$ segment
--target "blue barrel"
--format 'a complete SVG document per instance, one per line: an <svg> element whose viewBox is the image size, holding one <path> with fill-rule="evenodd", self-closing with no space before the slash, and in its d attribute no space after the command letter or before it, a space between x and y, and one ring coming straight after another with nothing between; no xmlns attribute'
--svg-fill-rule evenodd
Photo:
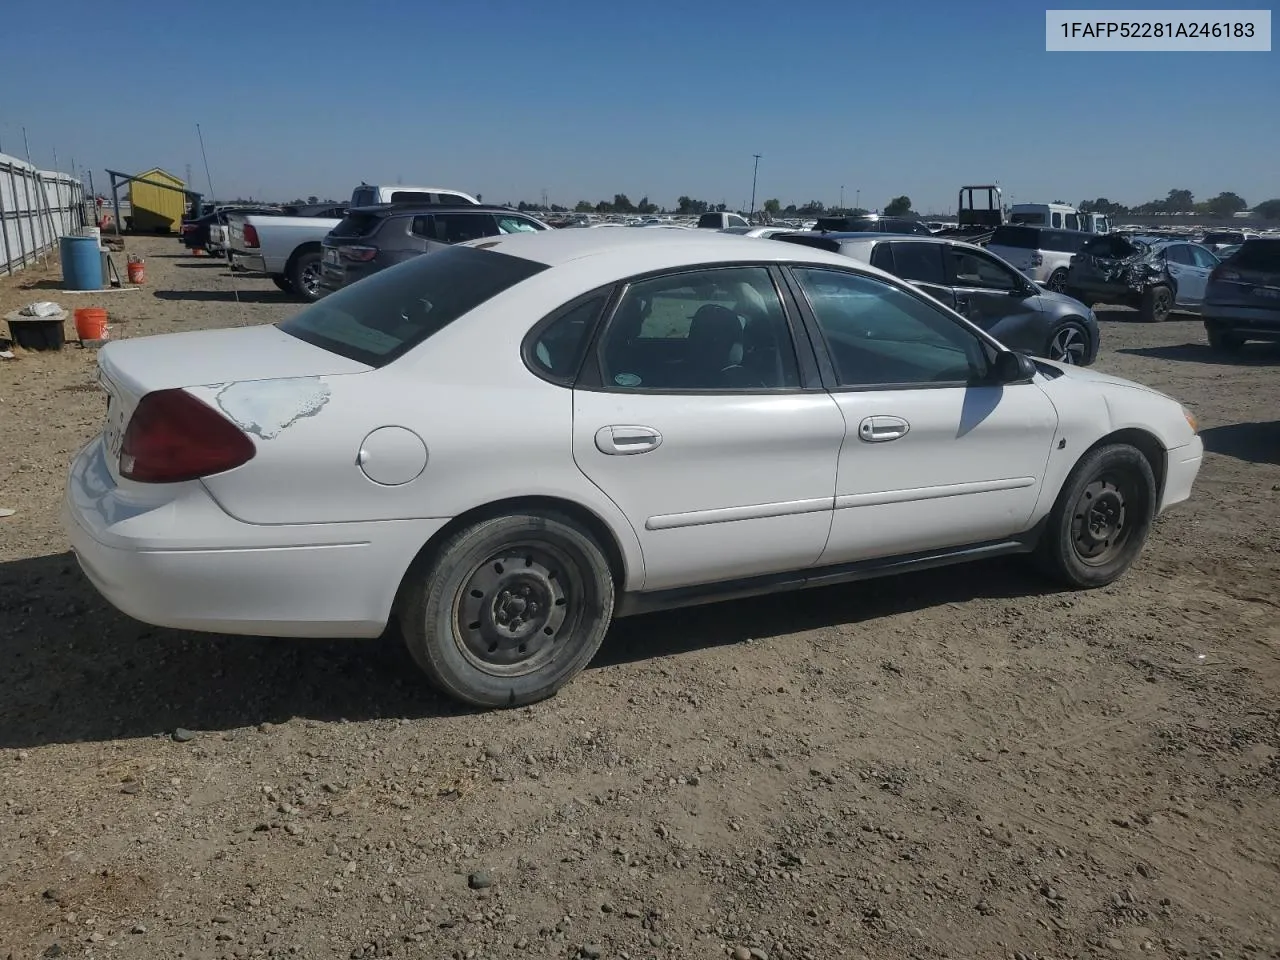
<svg viewBox="0 0 1280 960"><path fill-rule="evenodd" d="M60 240L60 252L62 268L63 290L101 290L104 285L102 259L97 238L76 236L62 236Z"/></svg>

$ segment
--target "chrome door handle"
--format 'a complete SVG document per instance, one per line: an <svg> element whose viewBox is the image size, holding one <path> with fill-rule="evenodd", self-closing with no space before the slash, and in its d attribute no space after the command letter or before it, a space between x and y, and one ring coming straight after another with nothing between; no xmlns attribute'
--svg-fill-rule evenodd
<svg viewBox="0 0 1280 960"><path fill-rule="evenodd" d="M603 453L610 455L634 455L648 452L657 448L662 442L662 436L659 431L651 427L636 425L611 425L600 428L595 435L595 442L598 449Z"/></svg>
<svg viewBox="0 0 1280 960"><path fill-rule="evenodd" d="M894 416L878 415L864 418L859 425L859 438L866 442L881 442L899 439L907 434L910 428L907 420Z"/></svg>

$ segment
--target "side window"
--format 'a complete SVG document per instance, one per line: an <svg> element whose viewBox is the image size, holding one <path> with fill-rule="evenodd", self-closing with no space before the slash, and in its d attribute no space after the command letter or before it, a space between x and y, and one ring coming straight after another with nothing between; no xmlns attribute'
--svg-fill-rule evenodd
<svg viewBox="0 0 1280 960"><path fill-rule="evenodd" d="M542 328L529 348L525 358L539 372L549 378L569 384L578 372L594 323L607 302L609 294L601 292L563 310L558 317Z"/></svg>
<svg viewBox="0 0 1280 960"><path fill-rule="evenodd" d="M1198 266L1202 268L1211 269L1217 266L1222 261L1207 249L1197 246L1191 246L1191 253Z"/></svg>
<svg viewBox="0 0 1280 960"><path fill-rule="evenodd" d="M1184 265L1193 265L1193 261L1191 253L1191 247L1186 244L1175 244L1167 248L1165 252L1167 261L1173 263Z"/></svg>
<svg viewBox="0 0 1280 960"><path fill-rule="evenodd" d="M1075 230L1079 229L1079 217L1075 214L1068 214L1065 219L1066 229Z"/></svg>
<svg viewBox="0 0 1280 960"><path fill-rule="evenodd" d="M986 254L957 247L949 247L947 252L951 263L956 285L961 287L1010 291L1023 285L1013 272Z"/></svg>
<svg viewBox="0 0 1280 960"><path fill-rule="evenodd" d="M882 242L875 245L870 260L871 265L890 273L898 275L895 265L895 256L891 244Z"/></svg>
<svg viewBox="0 0 1280 960"><path fill-rule="evenodd" d="M893 249L893 260L896 268L892 272L905 279L945 286L946 281L943 257L943 245L938 243L912 242L896 242L890 245Z"/></svg>
<svg viewBox="0 0 1280 960"><path fill-rule="evenodd" d="M503 234L510 234L524 232L538 232L539 228L536 224L522 217L508 216L498 216L497 223L499 232Z"/></svg>
<svg viewBox="0 0 1280 960"><path fill-rule="evenodd" d="M1055 228L1062 228L1062 215L1058 212L1054 212L1052 215L1052 226Z"/></svg>
<svg viewBox="0 0 1280 960"><path fill-rule="evenodd" d="M985 379L987 372L986 354L979 338L936 308L905 291L876 279L835 270L794 267L793 272L810 305L826 342L839 384L846 387L972 383Z"/></svg>
<svg viewBox="0 0 1280 960"><path fill-rule="evenodd" d="M432 215L432 231L431 238L441 242L451 244L496 235L498 230L494 217L489 214L475 214L450 213Z"/></svg>
<svg viewBox="0 0 1280 960"><path fill-rule="evenodd" d="M800 384L796 356L782 301L765 267L735 267L693 271L634 282L628 287L610 321L600 345L601 382L609 389L722 391L795 388Z"/></svg>

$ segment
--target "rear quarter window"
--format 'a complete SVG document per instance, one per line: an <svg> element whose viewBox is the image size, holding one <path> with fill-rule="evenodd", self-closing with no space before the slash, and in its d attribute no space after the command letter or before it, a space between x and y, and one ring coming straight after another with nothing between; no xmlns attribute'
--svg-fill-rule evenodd
<svg viewBox="0 0 1280 960"><path fill-rule="evenodd" d="M466 247L450 247L430 256L421 256L379 272L331 294L278 325L283 332L334 353L376 367L385 366L486 301L547 269L546 265L497 252Z"/></svg>
<svg viewBox="0 0 1280 960"><path fill-rule="evenodd" d="M373 214L349 213L330 231L330 235L336 238L354 238L368 235L376 229L383 218Z"/></svg>

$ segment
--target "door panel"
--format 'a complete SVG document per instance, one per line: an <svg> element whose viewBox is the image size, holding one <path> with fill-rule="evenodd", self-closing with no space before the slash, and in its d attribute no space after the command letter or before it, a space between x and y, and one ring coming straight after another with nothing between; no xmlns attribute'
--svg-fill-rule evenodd
<svg viewBox="0 0 1280 960"><path fill-rule="evenodd" d="M604 330L592 361L599 374L574 390L573 454L579 467L628 517L641 543L645 567L644 590L664 589L802 568L814 564L822 553L830 527L837 457L846 429L838 407L826 392L801 391L795 344L785 305L767 268L750 266L694 270L636 281L628 286Z"/></svg>
<svg viewBox="0 0 1280 960"><path fill-rule="evenodd" d="M1181 305L1196 305L1203 301L1207 272L1198 266L1193 256L1192 247L1188 244L1172 244L1164 250L1168 272L1176 283L1175 302Z"/></svg>
<svg viewBox="0 0 1280 960"><path fill-rule="evenodd" d="M948 245L948 273L954 292L957 311L1011 349L1043 355L1048 340L1044 334L1038 294L1029 291L1026 280L1011 267L985 252Z"/></svg>
<svg viewBox="0 0 1280 960"><path fill-rule="evenodd" d="M1044 393L1032 383L1003 386L989 383L987 349L973 332L934 305L881 280L831 269L793 268L793 273L806 299L834 372L833 396L848 427L839 459L831 536L819 563L841 563L1000 539L1026 530L1039 494L1057 420L1056 411Z"/></svg>

